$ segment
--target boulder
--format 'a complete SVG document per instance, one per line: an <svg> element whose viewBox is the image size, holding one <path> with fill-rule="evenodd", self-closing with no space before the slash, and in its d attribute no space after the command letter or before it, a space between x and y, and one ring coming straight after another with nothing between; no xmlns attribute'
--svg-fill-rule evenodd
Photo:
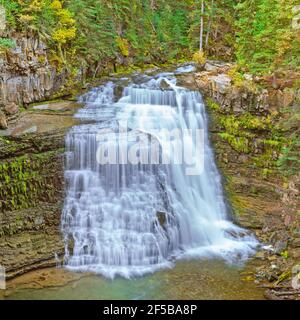
<svg viewBox="0 0 300 320"><path fill-rule="evenodd" d="M292 245L294 248L300 248L300 238L297 238L293 240Z"/></svg>

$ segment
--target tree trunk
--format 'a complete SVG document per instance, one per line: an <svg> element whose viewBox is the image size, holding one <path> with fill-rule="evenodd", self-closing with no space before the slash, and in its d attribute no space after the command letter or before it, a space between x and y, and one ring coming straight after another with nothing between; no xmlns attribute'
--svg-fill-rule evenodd
<svg viewBox="0 0 300 320"><path fill-rule="evenodd" d="M202 0L201 3L201 12L200 29L200 46L199 48L201 53L203 50L203 38L204 22L204 0Z"/></svg>
<svg viewBox="0 0 300 320"><path fill-rule="evenodd" d="M156 0L151 0L150 3L150 7L154 12L157 8L157 5Z"/></svg>
<svg viewBox="0 0 300 320"><path fill-rule="evenodd" d="M208 29L206 35L205 48L208 48L209 38L211 30L212 23L213 19L214 9L214 0L211 0L211 7L209 21L208 25Z"/></svg>

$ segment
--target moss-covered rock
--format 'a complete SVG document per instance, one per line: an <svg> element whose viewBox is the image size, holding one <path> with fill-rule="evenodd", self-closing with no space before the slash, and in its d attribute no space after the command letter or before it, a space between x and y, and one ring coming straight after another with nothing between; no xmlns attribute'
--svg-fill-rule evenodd
<svg viewBox="0 0 300 320"><path fill-rule="evenodd" d="M291 89L277 90L258 86L251 80L242 79L239 84L235 80L230 73L231 68L222 68L221 70L205 71L199 74L195 74L195 80L201 92L205 95L207 108L210 116L210 123L211 139L214 146L217 163L223 175L225 193L233 213L233 217L239 225L253 230L260 241L276 248L279 243L286 243L285 249L275 255L270 252L262 252L263 256L255 270L257 281L271 282L276 287L280 283L284 282L287 287L291 285L290 280L291 268L299 259L296 245L300 230L300 179L298 167L300 162L298 148L299 135L298 116L300 96L297 88ZM233 80L221 83L217 82L220 71Z"/></svg>
<svg viewBox="0 0 300 320"><path fill-rule="evenodd" d="M64 114L58 115L40 111L38 115L27 112L23 116L7 135L0 138L0 264L6 268L7 277L10 278L37 268L53 266L63 257L64 246L60 229L60 219L64 195L64 142L66 131L75 123L68 109ZM31 123L36 125L38 129L35 133L23 133L28 119Z"/></svg>

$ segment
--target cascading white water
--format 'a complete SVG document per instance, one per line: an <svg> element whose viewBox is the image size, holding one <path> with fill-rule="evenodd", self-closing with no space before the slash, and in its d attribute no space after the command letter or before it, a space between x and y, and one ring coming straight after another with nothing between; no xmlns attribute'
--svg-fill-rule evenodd
<svg viewBox="0 0 300 320"><path fill-rule="evenodd" d="M77 113L77 117L95 122L73 127L66 137L67 157L66 171L67 193L62 218L62 229L65 236L67 267L73 270L97 272L112 278L117 275L128 277L140 275L167 267L171 267L175 258L196 257L221 257L229 261L238 259L243 260L253 253L257 244L255 238L229 221L222 191L221 179L215 164L213 153L209 145L207 122L204 104L200 94L176 86L176 78L172 73L158 75L140 84L131 84L124 89L123 96L118 102L114 102L114 82L109 82L105 85L95 89L80 98L87 105ZM119 150L133 150L136 143L141 140L151 142L142 146L150 153L153 142L159 146L158 159L170 159L170 163L126 163L121 161L124 154ZM189 145L195 158L203 160L203 170L197 174L188 174L189 164L174 161L183 151ZM97 154L104 145L110 150L117 150L118 161L114 164L97 162ZM199 128L204 131L203 149L197 150L195 140L195 133ZM189 132L185 135L176 135L170 140L166 133L174 130L180 133ZM125 131L119 132L118 122L127 127ZM142 156L140 149L134 156L138 159ZM162 82L169 87L162 91Z"/></svg>

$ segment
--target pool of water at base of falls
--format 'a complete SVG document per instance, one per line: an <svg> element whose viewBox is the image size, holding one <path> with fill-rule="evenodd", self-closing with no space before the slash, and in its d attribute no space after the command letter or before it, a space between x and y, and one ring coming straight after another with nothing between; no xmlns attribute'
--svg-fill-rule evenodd
<svg viewBox="0 0 300 320"><path fill-rule="evenodd" d="M239 267L225 264L223 261L210 259L210 260L179 261L174 268L163 270L137 278L131 280L119 277L112 280L103 277L99 275L88 275L80 274L80 279L76 278L72 280L73 276L78 276L78 273L73 273L63 269L48 269L32 272L14 280L8 284L8 289L5 293L5 299L18 300L23 299L42 300L46 299L53 300L140 300L146 299L153 300L220 300L260 300L264 299L264 289L257 288L253 282L248 280L250 273ZM17 279L18 283L14 283ZM69 282L65 280L67 278Z"/></svg>
<svg viewBox="0 0 300 320"><path fill-rule="evenodd" d="M175 72L152 74L136 74L129 78L112 79L103 85L93 89L78 99L85 105L75 116L89 122L73 127L66 136L67 156L65 174L67 190L62 217L62 230L66 245L66 267L73 271L100 273L108 278L120 277L131 278L174 266L174 260L190 258L222 258L225 262L240 263L245 261L254 253L258 243L251 233L234 225L229 219L222 189L221 179L214 160L214 154L209 142L207 116L201 94L181 87L177 86L176 74L192 71L191 65L177 69ZM185 161L185 154L190 162Z"/></svg>

